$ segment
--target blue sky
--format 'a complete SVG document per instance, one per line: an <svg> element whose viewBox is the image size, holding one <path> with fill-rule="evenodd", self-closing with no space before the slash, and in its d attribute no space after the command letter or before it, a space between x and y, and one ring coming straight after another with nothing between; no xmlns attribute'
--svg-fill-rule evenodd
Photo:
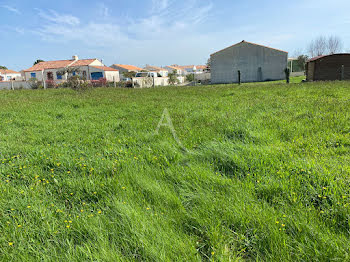
<svg viewBox="0 0 350 262"><path fill-rule="evenodd" d="M345 51L350 51L350 0L298 0L281 2L276 0L155 0L74 0L48 1L0 0L0 64L15 70L25 69L31 66L36 59L51 60L69 59L75 54L82 58L100 58L107 65L118 63L142 66L149 64L161 66L172 64L204 64L211 53L243 40L259 43L288 51L292 55L298 50L305 50L310 40L321 35L336 35L342 39Z"/></svg>

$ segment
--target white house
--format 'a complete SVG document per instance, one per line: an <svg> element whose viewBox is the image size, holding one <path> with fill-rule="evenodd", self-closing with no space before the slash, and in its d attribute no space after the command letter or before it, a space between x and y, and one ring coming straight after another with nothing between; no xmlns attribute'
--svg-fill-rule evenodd
<svg viewBox="0 0 350 262"><path fill-rule="evenodd" d="M170 73L174 72L176 70L178 75L182 76L185 75L185 71L183 69L176 65L173 65L169 66L165 66L164 68Z"/></svg>
<svg viewBox="0 0 350 262"><path fill-rule="evenodd" d="M148 65L145 65L147 66L143 69L146 71L155 72L160 73L158 74L162 77L167 77L169 72L167 69L160 67Z"/></svg>
<svg viewBox="0 0 350 262"><path fill-rule="evenodd" d="M203 73L206 68L206 66L204 65L190 65L186 66L176 66L180 68L184 71L184 73L185 75L190 74L199 74Z"/></svg>
<svg viewBox="0 0 350 262"><path fill-rule="evenodd" d="M211 55L211 83L215 84L228 83L235 83L239 82L239 76L241 81L242 82L256 82L276 80L281 80L285 78L285 70L287 67L287 63L288 53L284 51L244 41L226 48Z"/></svg>
<svg viewBox="0 0 350 262"><path fill-rule="evenodd" d="M7 69L0 69L0 81L6 81L17 80L21 80L21 73L11 70Z"/></svg>
<svg viewBox="0 0 350 262"><path fill-rule="evenodd" d="M105 66L102 62L97 59L80 59L74 55L72 60L67 60L51 61L41 62L28 69L24 70L25 80L34 79L41 81L51 80L58 81L63 81L68 79L67 73L62 75L62 71L65 70L70 69L73 75L78 75L87 80L98 80L105 77L109 81L120 81L119 72L118 70Z"/></svg>

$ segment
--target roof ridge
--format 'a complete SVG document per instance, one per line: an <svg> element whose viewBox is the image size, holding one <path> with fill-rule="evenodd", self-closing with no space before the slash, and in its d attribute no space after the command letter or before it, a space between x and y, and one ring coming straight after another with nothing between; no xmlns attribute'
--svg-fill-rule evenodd
<svg viewBox="0 0 350 262"><path fill-rule="evenodd" d="M308 60L307 62L312 62L325 57L339 55L350 55L350 53L337 53L333 54L323 55L313 57Z"/></svg>
<svg viewBox="0 0 350 262"><path fill-rule="evenodd" d="M251 42L243 40L242 41L225 48L211 54L212 55L214 55L230 48L238 45L243 43L247 43L249 44L258 46L267 48L282 52L287 53L289 52L281 50L280 49L274 48L267 46Z"/></svg>

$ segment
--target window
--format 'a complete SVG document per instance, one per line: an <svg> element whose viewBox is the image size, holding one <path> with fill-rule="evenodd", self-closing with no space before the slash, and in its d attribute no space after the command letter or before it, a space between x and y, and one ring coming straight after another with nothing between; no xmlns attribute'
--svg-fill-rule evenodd
<svg viewBox="0 0 350 262"><path fill-rule="evenodd" d="M31 73L31 78L36 78L36 73Z"/></svg>
<svg viewBox="0 0 350 262"><path fill-rule="evenodd" d="M83 79L86 80L87 78L87 72L85 71L81 72L83 73Z"/></svg>
<svg viewBox="0 0 350 262"><path fill-rule="evenodd" d="M62 75L58 73L56 73L57 79L58 80L62 80Z"/></svg>
<svg viewBox="0 0 350 262"><path fill-rule="evenodd" d="M146 72L140 72L136 74L136 77L147 77L148 75L148 73Z"/></svg>
<svg viewBox="0 0 350 262"><path fill-rule="evenodd" d="M76 74L75 70L74 72L73 70L72 75L75 76Z"/></svg>
<svg viewBox="0 0 350 262"><path fill-rule="evenodd" d="M9 81L12 80L11 76L7 76L7 80Z"/></svg>

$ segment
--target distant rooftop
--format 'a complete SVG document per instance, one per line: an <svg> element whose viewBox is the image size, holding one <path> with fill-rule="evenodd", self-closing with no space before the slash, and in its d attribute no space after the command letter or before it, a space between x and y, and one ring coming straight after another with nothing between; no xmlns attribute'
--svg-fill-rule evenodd
<svg viewBox="0 0 350 262"><path fill-rule="evenodd" d="M21 73L12 70L6 69L0 69L0 74L19 74Z"/></svg>
<svg viewBox="0 0 350 262"><path fill-rule="evenodd" d="M135 71L140 71L145 70L141 68L136 66L130 65L114 64L115 65L111 65L114 66L126 69L126 70Z"/></svg>

